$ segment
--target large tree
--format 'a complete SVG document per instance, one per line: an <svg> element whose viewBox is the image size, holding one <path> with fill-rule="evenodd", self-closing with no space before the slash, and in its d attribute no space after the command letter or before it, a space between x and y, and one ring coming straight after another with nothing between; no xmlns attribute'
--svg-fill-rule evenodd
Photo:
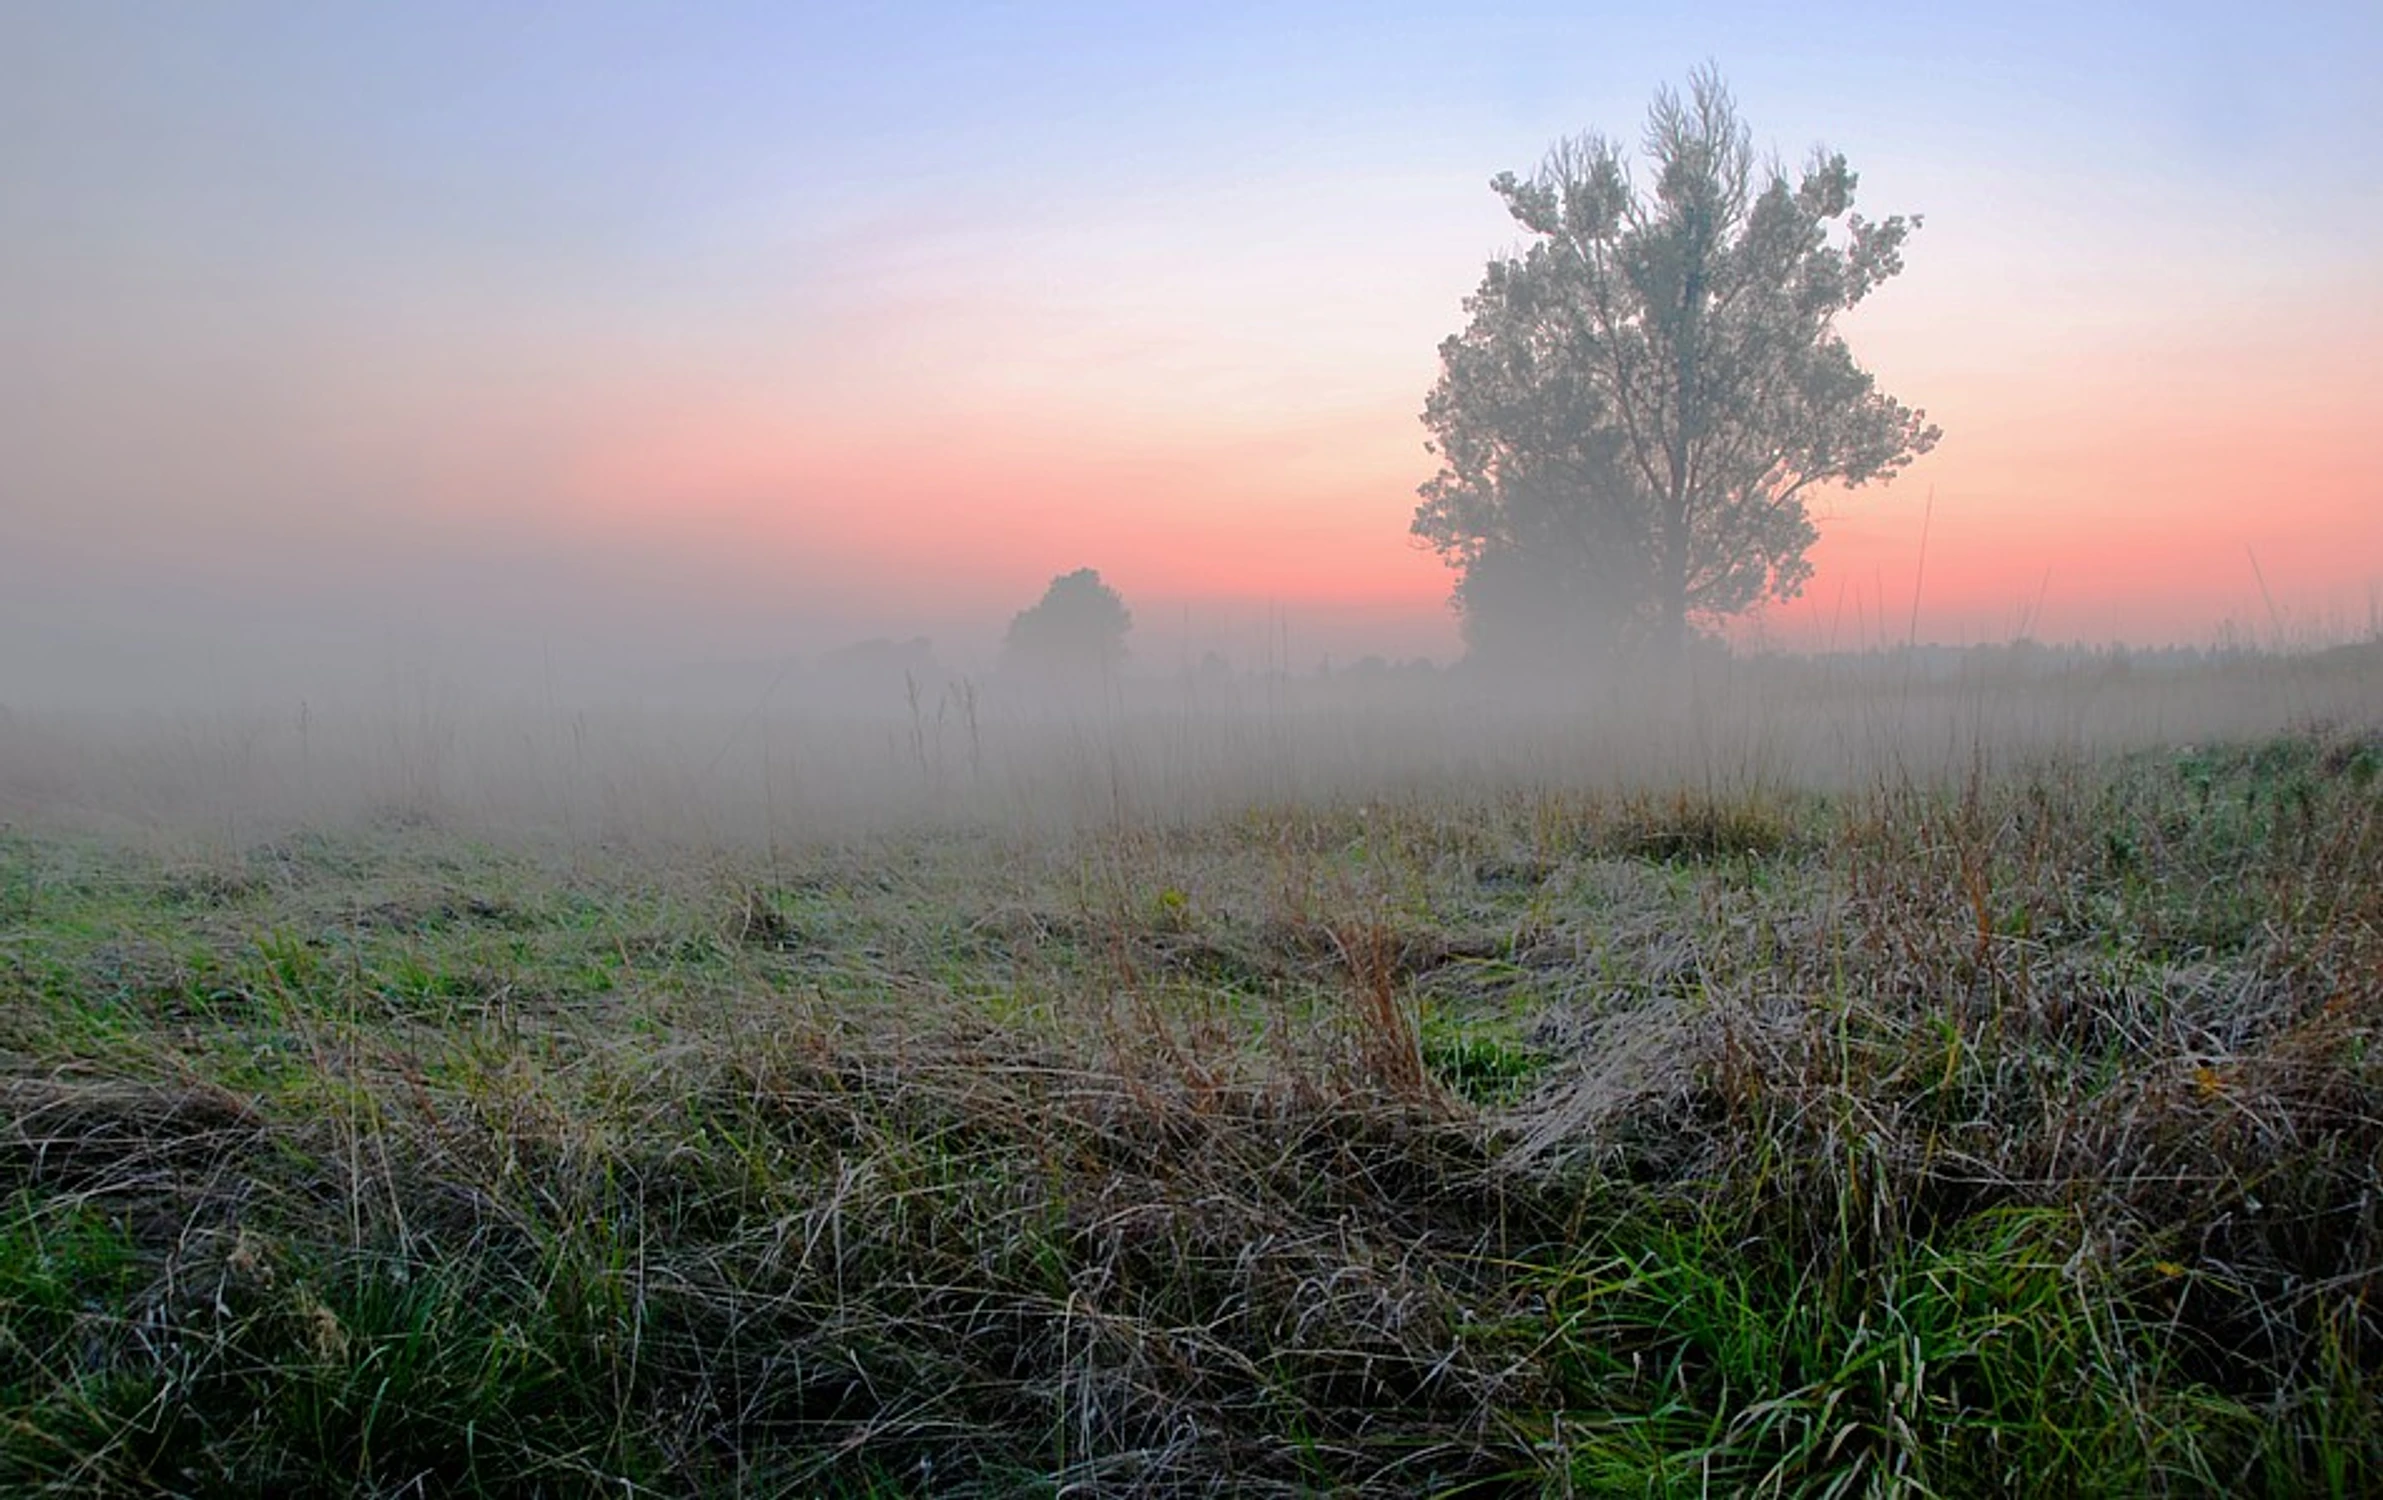
<svg viewBox="0 0 2383 1500"><path fill-rule="evenodd" d="M1493 261L1466 306L1468 326L1441 345L1442 372L1423 413L1442 467L1422 489L1412 529L1464 572L1455 598L1476 649L1519 638L1564 653L1649 646L1676 653L1692 622L1718 620L1772 597L1794 597L1812 572L1805 553L1817 534L1805 503L1813 486L1888 480L1936 442L1939 429L1876 387L1836 331L1836 318L1902 269L1901 246L1919 218L1866 219L1851 210L1857 180L1843 156L1816 151L1798 177L1757 159L1722 80L1706 70L1693 76L1687 98L1665 88L1654 99L1642 141L1653 181L1640 186L1619 143L1595 134L1559 142L1529 181L1502 173L1491 184L1530 239L1521 253Z"/></svg>

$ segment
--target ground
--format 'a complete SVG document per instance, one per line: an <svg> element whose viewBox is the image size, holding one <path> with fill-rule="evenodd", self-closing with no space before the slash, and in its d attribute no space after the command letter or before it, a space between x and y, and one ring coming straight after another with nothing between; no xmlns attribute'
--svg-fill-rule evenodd
<svg viewBox="0 0 2383 1500"><path fill-rule="evenodd" d="M1820 788L1753 779L1725 790L1322 797L1031 833L968 823L745 850L506 836L423 816L364 818L209 844L18 828L0 842L0 1486L13 1493L576 1493L2365 1494L2383 1484L2383 739L2338 726L2228 744L2019 758L1958 775Z"/></svg>

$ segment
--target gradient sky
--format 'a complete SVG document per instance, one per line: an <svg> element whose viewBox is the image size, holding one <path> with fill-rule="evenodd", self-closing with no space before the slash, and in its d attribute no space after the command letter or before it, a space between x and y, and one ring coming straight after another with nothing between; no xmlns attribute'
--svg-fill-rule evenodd
<svg viewBox="0 0 2383 1500"><path fill-rule="evenodd" d="M1484 260L1517 242L1486 182L1582 129L1635 136L1651 91L1710 59L1728 78L1760 144L1794 160L1821 141L1851 157L1865 212L1924 214L1907 267L1847 328L1883 385L1945 426L1943 446L1895 485L1825 498L1814 583L1745 631L1784 645L1881 643L1921 638L2208 642L2221 630L2364 633L2383 590L2383 7L2306 5L1646 6L346 5L0 0L0 675L209 673L363 659L750 658L920 632L964 665L1059 571L1094 565L1136 606L1138 657L1160 667L1196 651L1454 655L1447 572L1406 530L1429 459L1417 413Z"/></svg>

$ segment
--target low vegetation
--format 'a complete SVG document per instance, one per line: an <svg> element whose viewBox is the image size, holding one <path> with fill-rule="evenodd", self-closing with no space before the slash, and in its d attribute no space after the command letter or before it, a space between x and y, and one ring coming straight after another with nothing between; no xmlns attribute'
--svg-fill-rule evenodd
<svg viewBox="0 0 2383 1500"><path fill-rule="evenodd" d="M1849 789L1323 798L1060 834L959 827L741 854L502 840L415 816L188 847L25 829L0 835L0 1480L7 1493L426 1493L2335 1494L2383 1486L2383 740L2336 727L2255 742L2017 764Z"/></svg>

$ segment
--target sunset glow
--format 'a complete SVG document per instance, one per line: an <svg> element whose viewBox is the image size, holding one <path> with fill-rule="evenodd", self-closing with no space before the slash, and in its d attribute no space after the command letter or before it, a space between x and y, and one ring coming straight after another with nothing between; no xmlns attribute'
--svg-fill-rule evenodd
<svg viewBox="0 0 2383 1500"><path fill-rule="evenodd" d="M1417 485L1433 471L1417 412L1485 260L1516 242L1485 182L1576 130L1634 134L1649 91L1709 57L1730 79L1761 144L1792 160L1823 139L1860 170L1863 212L1924 214L1908 266L1846 330L1883 385L1943 424L1943 445L1895 484L1824 497L1812 585L1732 633L1787 647L2010 639L2207 643L2226 628L2310 637L2368 631L2383 593L2383 291L2372 248L2383 239L2383 24L2371 7L2295 7L2248 23L2227 8L2002 10L1995 27L1918 16L1687 13L1657 23L1528 5L1476 24L1449 10L1185 11L1168 22L1056 7L1009 19L726 8L697 26L671 8L401 7L364 19L278 5L171 10L92 3L0 11L0 178L0 614L8 671L244 640L342 605L335 645L397 649L423 631L692 657L824 650L864 636L929 634L951 661L977 660L1054 573L1096 565L1136 608L1138 658L1161 663L1289 621L1300 657L1458 655L1445 567L1407 535ZM181 601L175 631L149 624L162 598Z"/></svg>

